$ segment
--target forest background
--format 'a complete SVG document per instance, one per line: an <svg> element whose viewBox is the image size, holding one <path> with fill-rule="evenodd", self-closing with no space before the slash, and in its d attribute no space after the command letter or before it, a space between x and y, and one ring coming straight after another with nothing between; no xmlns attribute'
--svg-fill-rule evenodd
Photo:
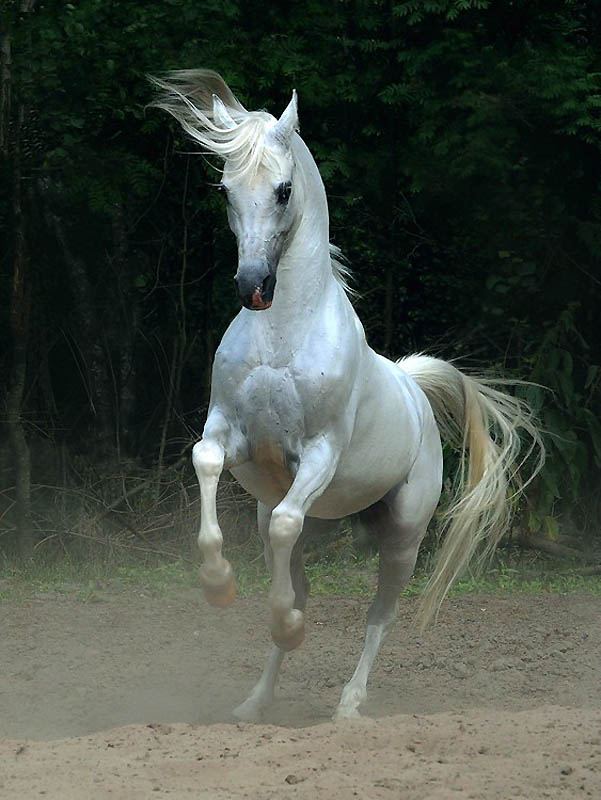
<svg viewBox="0 0 601 800"><path fill-rule="evenodd" d="M214 349L238 306L233 283L236 256L214 170L166 116L148 106L154 96L146 74L202 66L219 70L246 106L281 113L294 87L299 92L301 132L317 160L329 195L332 240L348 257L360 297L355 304L373 347L393 358L419 349L535 384L516 388L540 414L548 451L547 464L520 511L513 538L563 555L586 554L599 546L601 455L601 193L601 6L592 0L440 0L397 2L354 0L255 3L251 0L79 0L1 0L0 5L0 369L0 550L9 558L68 553L86 543L175 553L187 540L199 508L188 453L203 427ZM220 504L233 529L248 505L232 484L225 484Z"/></svg>

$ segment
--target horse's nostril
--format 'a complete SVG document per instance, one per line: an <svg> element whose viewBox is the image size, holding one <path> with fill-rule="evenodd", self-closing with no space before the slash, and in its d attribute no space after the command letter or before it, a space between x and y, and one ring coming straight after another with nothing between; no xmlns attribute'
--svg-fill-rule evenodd
<svg viewBox="0 0 601 800"><path fill-rule="evenodd" d="M261 289L260 289L262 297L265 301L269 302L273 299L276 279L274 274L268 274L262 282Z"/></svg>

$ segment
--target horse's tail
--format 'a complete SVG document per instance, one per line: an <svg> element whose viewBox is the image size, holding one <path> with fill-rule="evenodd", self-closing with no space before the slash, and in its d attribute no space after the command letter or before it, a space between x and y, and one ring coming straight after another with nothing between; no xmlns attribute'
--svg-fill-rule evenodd
<svg viewBox="0 0 601 800"><path fill-rule="evenodd" d="M400 368L414 379L425 393L432 407L443 438L457 448L461 455L454 498L444 517L445 536L434 571L423 593L418 613L418 621L422 630L437 616L440 606L453 583L479 550L481 565L492 554L508 525L511 514L511 504L540 469L544 461L544 447L530 410L524 402L493 387L494 381L466 376L449 362L422 355L413 355L399 361ZM533 453L535 458L533 468L527 481L520 480L519 469ZM523 455L520 432L526 435L529 442ZM510 486L514 492L508 497Z"/></svg>

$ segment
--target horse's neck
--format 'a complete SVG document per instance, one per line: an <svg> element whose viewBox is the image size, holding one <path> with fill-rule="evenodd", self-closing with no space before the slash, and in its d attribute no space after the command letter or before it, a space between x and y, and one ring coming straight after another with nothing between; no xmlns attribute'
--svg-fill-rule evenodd
<svg viewBox="0 0 601 800"><path fill-rule="evenodd" d="M265 318L271 326L280 330L305 329L309 317L317 313L332 291L336 282L333 275L329 247L329 221L326 195L317 167L309 151L299 137L295 135L294 154L298 166L302 171L304 202L300 221L279 262L277 274L277 283L272 306Z"/></svg>

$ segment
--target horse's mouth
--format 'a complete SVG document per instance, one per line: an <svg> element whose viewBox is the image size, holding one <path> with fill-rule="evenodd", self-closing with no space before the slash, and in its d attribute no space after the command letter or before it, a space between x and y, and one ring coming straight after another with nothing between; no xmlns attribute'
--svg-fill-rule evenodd
<svg viewBox="0 0 601 800"><path fill-rule="evenodd" d="M250 305L246 306L249 308L256 311L265 310L271 307L272 303L272 299L264 299L261 289L257 288L253 293L251 298Z"/></svg>
<svg viewBox="0 0 601 800"><path fill-rule="evenodd" d="M238 294L243 306L247 309L255 311L260 311L265 310L271 307L273 300L276 283L276 277L275 272L271 272L265 273L264 265L260 264L258 267L251 265L243 269L239 268L235 280L238 290Z"/></svg>

